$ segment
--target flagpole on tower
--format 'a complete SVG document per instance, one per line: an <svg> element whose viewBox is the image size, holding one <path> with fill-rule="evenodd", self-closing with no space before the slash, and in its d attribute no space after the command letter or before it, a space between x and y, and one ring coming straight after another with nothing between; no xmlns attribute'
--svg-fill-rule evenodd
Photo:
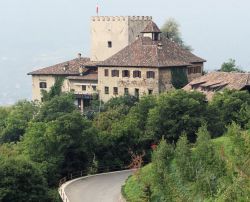
<svg viewBox="0 0 250 202"><path fill-rule="evenodd" d="M97 2L96 9L96 15L99 16L99 4Z"/></svg>

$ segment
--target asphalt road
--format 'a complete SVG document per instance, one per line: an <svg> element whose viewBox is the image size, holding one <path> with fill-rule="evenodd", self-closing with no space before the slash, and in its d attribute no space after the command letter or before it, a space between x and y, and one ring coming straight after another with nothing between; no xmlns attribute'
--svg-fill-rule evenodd
<svg viewBox="0 0 250 202"><path fill-rule="evenodd" d="M65 192L70 202L120 202L121 200L121 188L128 176L132 174L132 171L121 171L123 172L119 172L101 175L78 180L70 184L65 188Z"/></svg>

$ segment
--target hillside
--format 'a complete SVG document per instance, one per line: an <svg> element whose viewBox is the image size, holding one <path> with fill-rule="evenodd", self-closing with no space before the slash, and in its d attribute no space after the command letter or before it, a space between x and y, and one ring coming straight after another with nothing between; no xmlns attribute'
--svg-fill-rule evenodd
<svg viewBox="0 0 250 202"><path fill-rule="evenodd" d="M187 179L183 178L183 174L186 168L178 168L177 155L172 159L168 170L162 175L162 179L167 179L167 182L155 178L159 177L159 159L153 159L152 163L145 166L137 173L129 178L123 188L123 193L128 202L141 202L150 201L154 202L159 201L217 201L249 201L250 197L250 176L249 141L250 131L236 131L239 129L236 125L232 125L224 136L215 139L209 140L210 143L215 152L214 156L218 155L219 162L212 165L218 168L214 171L223 173L220 175L213 175L213 172L204 172L207 177L203 178L211 180L211 173L213 182L206 183L211 187L208 194L205 188L206 184L199 182L197 173L194 179ZM191 148L191 161L198 161L196 153L199 145L196 145ZM170 197L168 199L162 194L160 189L165 186L171 189ZM200 154L202 158L208 160L215 157L204 154ZM162 153L162 147L153 152L156 153ZM175 150L176 154L178 151L178 144ZM199 167L196 167L196 171L198 171ZM192 163L197 166L198 164ZM153 154L155 157L157 154ZM214 163L215 161L209 163ZM166 193L167 191L162 191Z"/></svg>

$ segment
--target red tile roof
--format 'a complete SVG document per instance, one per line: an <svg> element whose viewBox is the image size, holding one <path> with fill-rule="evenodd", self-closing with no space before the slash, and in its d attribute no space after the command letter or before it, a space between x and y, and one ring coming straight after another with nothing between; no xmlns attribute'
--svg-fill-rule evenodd
<svg viewBox="0 0 250 202"><path fill-rule="evenodd" d="M140 37L134 42L129 45L117 53L106 60L100 63L99 66L107 66L107 67L111 66L122 67L126 66L137 67L164 67L183 66L187 66L193 63L202 63L206 61L201 58L196 56L190 52L184 49L176 43L170 40L165 38L162 36L160 41L154 41L148 37Z"/></svg>
<svg viewBox="0 0 250 202"><path fill-rule="evenodd" d="M79 68L82 67L84 68L85 64L89 63L90 62L90 58L85 58L81 57L83 58L78 58L68 61L58 64L48 67L44 68L28 73L28 75L79 75Z"/></svg>
<svg viewBox="0 0 250 202"><path fill-rule="evenodd" d="M189 91L194 89L198 91L203 92L207 97L209 101L213 96L215 92L215 91L220 90L226 89L233 90L241 90L248 86L250 86L250 73L246 73L228 72L212 72L203 76L196 79L195 79L185 86L183 89Z"/></svg>
<svg viewBox="0 0 250 202"><path fill-rule="evenodd" d="M146 27L141 33L161 33L161 31L156 24L152 21L150 21Z"/></svg>

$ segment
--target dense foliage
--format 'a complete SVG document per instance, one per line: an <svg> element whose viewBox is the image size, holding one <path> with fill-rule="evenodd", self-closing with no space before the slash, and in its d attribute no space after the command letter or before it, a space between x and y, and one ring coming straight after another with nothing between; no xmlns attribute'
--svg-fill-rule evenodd
<svg viewBox="0 0 250 202"><path fill-rule="evenodd" d="M227 126L235 122L233 126L228 129L227 136L233 144L238 145L232 152L232 156L241 155L242 158L235 158L233 161L237 167L242 170L246 169L241 162L246 160L249 149L244 142L249 141L247 133L242 132L237 126L245 130L250 126L249 118L250 114L249 104L250 100L249 93L229 91L216 95L213 101L207 103L204 95L196 92L186 92L182 90L177 90L157 96L145 96L139 100L132 96L114 98L102 106L101 110L90 117L80 113L74 103L74 96L70 93L66 94L58 91L58 87L54 87L52 92L45 93L44 102L40 104L27 101L21 101L10 107L0 107L0 201L7 201L48 201L57 201L58 197L56 193L59 179L74 171L85 170L90 173L98 172L101 168L110 171L114 166L124 168L130 164L132 152L136 154L145 153L144 161L151 161L151 146L159 144L152 157L153 163L151 167L155 169L153 184L146 184L143 196L144 200L154 195L158 199L171 200L180 194L178 189L171 191L176 184L175 179L179 179L185 184L192 184L191 188L181 187L189 194L182 197L190 197L191 192L195 197L214 198L226 189L225 182L231 182L237 178L233 169L228 169L211 142L209 134L213 137L218 137L227 131ZM239 186L246 186L247 181L241 179L230 189L235 189ZM230 191L236 199L244 190L238 194ZM233 138L236 130L241 138ZM230 170L234 177L225 177ZM171 173L173 169L179 172L172 175L165 175ZM194 150L190 142L195 144ZM14 185L16 193L12 191ZM151 187L155 187L156 191L152 190ZM33 190L27 190L29 186Z"/></svg>
<svg viewBox="0 0 250 202"><path fill-rule="evenodd" d="M202 126L197 133L198 137L195 145L189 144L185 135L180 138L176 146L169 144L164 140L161 141L157 148L153 153L152 163L141 170L137 175L128 179L126 184L123 188L123 193L128 202L139 202L148 201L152 202L177 201L238 201L249 201L250 191L249 168L250 164L249 159L250 150L249 149L250 131L244 131L234 123L228 127L228 131L222 137L212 140L210 138L209 132L207 131L206 126Z"/></svg>
<svg viewBox="0 0 250 202"><path fill-rule="evenodd" d="M239 69L241 68L236 65L236 61L234 59L230 59L226 62L224 62L221 66L220 71L227 72L243 72L243 70Z"/></svg>

